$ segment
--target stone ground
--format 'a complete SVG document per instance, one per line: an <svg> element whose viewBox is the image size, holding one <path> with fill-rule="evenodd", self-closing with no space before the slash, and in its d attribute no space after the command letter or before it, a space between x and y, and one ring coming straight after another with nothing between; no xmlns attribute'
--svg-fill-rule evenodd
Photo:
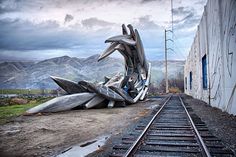
<svg viewBox="0 0 236 157"><path fill-rule="evenodd" d="M101 109L76 110L58 113L44 114L40 114L32 116L19 116L8 123L0 126L0 156L54 156L60 154L64 150L79 143L90 140L102 135L111 135L111 140L118 136L139 119L147 114L152 110L151 107L156 105L160 99L153 101L149 100L132 105L123 108Z"/></svg>
<svg viewBox="0 0 236 157"><path fill-rule="evenodd" d="M202 101L197 99L193 99L192 97L186 95L182 95L184 102L189 104L193 109L196 114L205 122L208 128L212 134L222 141L225 146L229 148L236 154L236 116L231 115L226 112L223 112L219 109L214 107L209 106L208 104Z"/></svg>
<svg viewBox="0 0 236 157"><path fill-rule="evenodd" d="M77 110L59 113L30 116L21 116L15 119L11 122L4 125L0 126L0 153L4 153L4 156L55 156L67 148L82 142L93 139L99 136L111 134L111 138L108 140L107 144L94 153L88 156L108 156L111 151L113 145L120 142L122 136L132 129L137 124L140 119L151 112L153 106L160 104L163 100L152 98L150 100L123 108L105 109ZM216 108L211 107L204 102L185 95L182 95L184 102L190 105L198 116L205 122L211 132L217 137L222 140L223 144L230 148L236 153L236 116L231 115Z"/></svg>
<svg viewBox="0 0 236 157"><path fill-rule="evenodd" d="M220 139L225 146L229 148L236 154L236 116L231 115L226 112L222 112L221 110L214 107L209 106L208 104L198 99L195 99L187 95L184 94L180 94L183 99L184 103L188 103L193 109L196 114L205 122L210 132L214 135L219 139ZM120 136L114 136L114 138L110 138L112 139L106 143L108 144L103 148L106 149L102 152L94 153L88 157L93 157L95 156L100 157L104 157L104 156L108 157L109 155L112 151L112 146L116 144L121 143L121 139L122 135L118 135ZM129 128L132 132L132 126L129 126ZM123 131L123 135L127 134Z"/></svg>

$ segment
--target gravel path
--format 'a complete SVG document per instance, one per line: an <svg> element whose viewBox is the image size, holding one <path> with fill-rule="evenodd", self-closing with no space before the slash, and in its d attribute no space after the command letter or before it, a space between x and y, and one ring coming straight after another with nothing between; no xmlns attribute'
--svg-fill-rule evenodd
<svg viewBox="0 0 236 157"><path fill-rule="evenodd" d="M90 140L102 135L111 134L111 137L107 145L102 149L100 153L95 153L99 156L107 156L115 142L136 123L137 123L139 119L146 115L151 111L153 106L157 105L161 102L157 100L153 100L151 101L143 102L123 108L105 109L77 110L52 114L29 116L21 116L15 119L11 122L0 126L0 156L52 156L58 154L68 147L75 145L84 141ZM189 104L197 115L205 122L212 134L221 139L224 145L236 152L236 116L231 115L216 108L209 106L204 102L186 95L182 95L184 102Z"/></svg>
<svg viewBox="0 0 236 157"><path fill-rule="evenodd" d="M220 109L213 107L210 106L206 103L200 100L192 98L192 97L185 95L181 95L184 100L184 102L189 104L193 109L196 114L207 124L208 128L213 134L214 135L220 139L226 147L230 148L236 155L236 116L231 115L226 112L222 112Z"/></svg>
<svg viewBox="0 0 236 157"><path fill-rule="evenodd" d="M21 116L15 119L11 122L0 126L0 156L44 156L53 156L58 154L67 148L82 142L96 138L96 137L109 134L111 137L116 136L125 130L139 119L147 114L152 110L152 106L156 105L157 101L153 103L149 101L145 101L147 102L142 102L122 108L102 109L78 110L69 111L65 112L41 115L27 116Z"/></svg>

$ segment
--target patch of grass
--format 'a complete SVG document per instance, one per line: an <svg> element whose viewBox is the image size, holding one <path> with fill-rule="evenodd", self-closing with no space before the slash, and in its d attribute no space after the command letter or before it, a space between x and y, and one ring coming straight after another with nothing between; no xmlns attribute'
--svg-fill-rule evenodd
<svg viewBox="0 0 236 157"><path fill-rule="evenodd" d="M31 89L30 91L27 89L0 89L0 94L30 94L28 93L33 94L42 94L42 90L38 89ZM49 89L45 89L44 92L45 93L49 93L53 91Z"/></svg>
<svg viewBox="0 0 236 157"><path fill-rule="evenodd" d="M35 101L31 101L30 103L21 105L17 105L1 106L0 109L0 124L5 124L3 123L9 122L9 120L20 115L21 115L27 110L39 104L49 100L49 99L53 99L51 98L42 98L44 99L40 98L42 99L38 99Z"/></svg>

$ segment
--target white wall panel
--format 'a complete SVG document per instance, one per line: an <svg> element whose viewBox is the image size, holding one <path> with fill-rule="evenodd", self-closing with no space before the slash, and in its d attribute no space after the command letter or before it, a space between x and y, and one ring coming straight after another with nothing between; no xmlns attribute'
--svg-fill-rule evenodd
<svg viewBox="0 0 236 157"><path fill-rule="evenodd" d="M199 83L200 81L201 92L199 94L201 95L198 97L204 101L208 103L209 103L209 80L208 78L207 84L207 89L203 89L202 72L202 58L205 54L207 57L207 70L208 76L209 78L209 64L208 60L209 58L208 51L207 34L207 18L206 7L204 7L204 12L201 21L199 25L199 48L200 58L199 62L200 72L199 71L200 79Z"/></svg>
<svg viewBox="0 0 236 157"><path fill-rule="evenodd" d="M219 0L209 0L207 4L207 21L208 27L207 31L208 39L208 45L209 55L210 61L209 59L210 79L210 89L211 89L210 93L211 105L219 108L222 109L223 99L224 99L223 90L222 84L223 84L222 70L223 70L222 66L223 59L222 61L221 44L220 24L219 7Z"/></svg>
<svg viewBox="0 0 236 157"><path fill-rule="evenodd" d="M232 114L236 115L236 0L208 0L207 4L206 6L193 43L185 64L185 71L184 75L188 78L187 89L185 89L185 93L193 96L193 97L201 99L206 102L215 107L217 107ZM207 57L207 70L208 78L207 82L209 86L207 89L203 89L202 82L202 58L205 54ZM191 91L189 85L189 72L192 71L193 75L193 86Z"/></svg>
<svg viewBox="0 0 236 157"><path fill-rule="evenodd" d="M222 75L224 75L225 95L224 110L228 111L227 112L236 114L236 80L236 29L236 1L234 0L222 0L220 1L221 13L220 11L222 22L221 28L222 30L222 40L223 44L222 49L222 53L224 61L224 70Z"/></svg>

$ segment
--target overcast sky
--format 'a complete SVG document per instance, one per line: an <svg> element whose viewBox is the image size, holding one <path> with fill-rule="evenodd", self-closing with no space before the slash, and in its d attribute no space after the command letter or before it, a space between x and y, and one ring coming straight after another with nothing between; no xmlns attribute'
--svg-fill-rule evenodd
<svg viewBox="0 0 236 157"><path fill-rule="evenodd" d="M164 29L171 29L171 7L170 0L80 0L0 0L0 60L16 59L27 60L38 60L65 55L76 57L87 57L94 54L100 54L108 45L103 42L109 37L121 34L121 24L132 24L140 33L144 46L147 58L151 60L162 60L164 52ZM174 45L169 42L169 47L174 49L175 52L170 51L168 55L169 59L183 59L187 55L193 40L199 22L201 18L206 0L173 0L174 26ZM172 37L172 33L168 33L168 38ZM119 56L118 52L113 56Z"/></svg>

